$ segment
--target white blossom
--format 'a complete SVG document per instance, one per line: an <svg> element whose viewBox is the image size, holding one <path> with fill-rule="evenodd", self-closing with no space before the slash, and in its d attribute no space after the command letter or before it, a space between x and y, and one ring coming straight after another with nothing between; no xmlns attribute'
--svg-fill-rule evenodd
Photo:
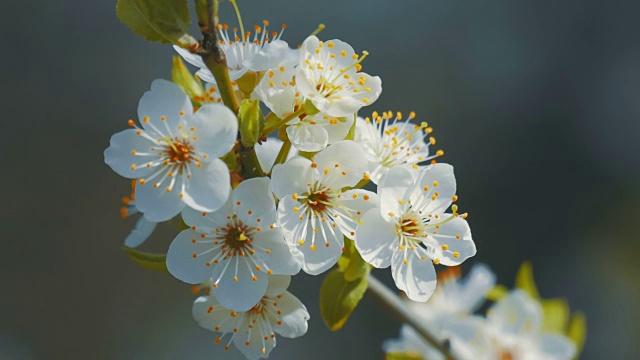
<svg viewBox="0 0 640 360"><path fill-rule="evenodd" d="M340 40L336 39L323 42L314 36L310 36L302 43L300 51L300 60L295 72L296 85L304 99L310 100L317 109L326 114L333 117L341 117L353 115L362 107L369 105L376 101L382 90L380 78L371 76L365 73L360 72L361 67L360 63L367 53L362 56L358 56L350 45Z"/></svg>
<svg viewBox="0 0 640 360"><path fill-rule="evenodd" d="M452 349L464 360L499 360L503 359L518 360L568 360L573 358L577 351L575 345L564 335L542 331L543 309L539 303L520 290L513 290L489 309L486 318L474 317L458 320L449 324L447 331L451 340Z"/></svg>
<svg viewBox="0 0 640 360"><path fill-rule="evenodd" d="M229 171L225 163L218 158L231 150L236 139L237 127L237 120L234 114L226 107L216 104L205 104L194 113L192 105L188 97L176 84L163 80L154 80L150 90L140 100L138 111L141 127L136 126L133 120L128 121L133 128L118 133L112 136L110 146L104 152L105 161L113 170L122 176L132 179L139 179L135 191L136 207L149 221L156 222L167 220L177 215L186 205L198 211L213 211L219 209L226 201L230 192Z"/></svg>
<svg viewBox="0 0 640 360"><path fill-rule="evenodd" d="M134 248L143 244L151 235L157 226L157 222L148 221L144 216L140 216L134 227L125 239L124 244L130 248ZM132 192L130 196L126 196L122 199L123 205L120 210L121 216L122 218L126 218L139 212L135 204L135 188L137 181L133 180L132 183Z"/></svg>
<svg viewBox="0 0 640 360"><path fill-rule="evenodd" d="M238 35L238 28L233 28L233 36L228 33L228 25L218 25L219 46L225 54L231 80L236 80L240 78L248 71L261 72L285 64L294 63L297 59L297 50L290 49L287 43L280 39L287 25L282 24L282 31L269 34L268 29L269 21L263 21L263 27L255 26L252 40L250 32ZM174 45L174 49L189 63L199 68L196 74L206 82L215 83L215 79L200 55L193 54L187 50Z"/></svg>
<svg viewBox="0 0 640 360"><path fill-rule="evenodd" d="M268 274L294 275L300 271L303 255L296 249L285 241L282 231L275 224L276 211L275 203L270 191L270 181L267 177L245 180L235 189L224 207L212 213L200 212L186 208L182 213L183 220L192 228L181 231L170 245L166 261L168 269L176 278L188 283L197 284L211 278L212 287L216 289L213 293L217 300L226 307L238 311L244 311L252 308L264 294L267 288Z"/></svg>
<svg viewBox="0 0 640 360"><path fill-rule="evenodd" d="M362 224L358 226L355 241L356 247L365 261L378 268L385 268L391 266L392 275L397 287L405 292L410 299L416 301L426 301L432 295L436 285L436 275L433 263L451 266L458 265L476 253L469 226L463 215L459 215L455 205L452 213L445 213L455 197L456 184L453 172L453 167L447 164L436 164L417 170L398 167L384 175L378 185L378 194L380 198L380 207L367 211L362 218Z"/></svg>
<svg viewBox="0 0 640 360"><path fill-rule="evenodd" d="M356 123L355 141L362 147L368 161L368 172L373 183L377 184L382 176L392 169L397 166L415 165L443 155L443 151L439 150L434 154L430 154L428 146L436 144L436 138L430 135L428 144L423 138L433 130L424 122L419 125L408 122L415 119L415 113L411 112L408 117L409 121L402 121L403 117L400 112L395 114L390 111L380 114L373 112L371 118L357 118Z"/></svg>
<svg viewBox="0 0 640 360"><path fill-rule="evenodd" d="M220 304L214 296L201 296L194 303L192 312L194 317L203 328L223 334L215 339L215 344L225 344L225 350L229 349L232 342L249 360L266 358L276 345L276 333L287 338L295 338L305 334L308 327L307 321L310 317L306 307L294 296L286 290L289 285L290 277L282 275L269 276L269 283L265 295L250 308L246 311L234 311ZM210 290L215 294L218 289L214 288Z"/></svg>
<svg viewBox="0 0 640 360"><path fill-rule="evenodd" d="M274 162L280 150L283 145L283 141L277 138L270 137L265 141L260 142L262 143L256 143L254 146L257 157L262 169L267 173L269 173ZM296 154L295 149L290 149L287 155L287 160Z"/></svg>
<svg viewBox="0 0 640 360"><path fill-rule="evenodd" d="M301 151L317 152L324 149L330 144L343 140L354 122L354 114L342 117L331 116L322 112L311 115L303 114L288 121L286 130L288 137L295 148ZM268 71L255 89L253 95L264 103L278 118L283 119L300 109L305 100L297 88L295 78L295 69L291 66L281 66L277 69L273 69Z"/></svg>
<svg viewBox="0 0 640 360"><path fill-rule="evenodd" d="M278 223L282 228L286 239L300 249L304 255L303 271L313 275L322 273L336 263L343 251L344 241L343 236L353 239L360 216L377 205L377 197L375 193L360 189L342 190L356 185L363 177L365 165L361 160L364 155L359 147L352 141L339 141L315 155L314 161L299 156L293 157L284 164L275 165L272 172L272 191L280 200L278 206Z"/></svg>

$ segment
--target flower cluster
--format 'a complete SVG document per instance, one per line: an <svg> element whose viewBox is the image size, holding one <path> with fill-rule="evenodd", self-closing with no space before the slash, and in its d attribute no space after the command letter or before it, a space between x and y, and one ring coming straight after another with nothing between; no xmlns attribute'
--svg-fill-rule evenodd
<svg viewBox="0 0 640 360"><path fill-rule="evenodd" d="M426 329L440 341L448 341L452 353L456 359L467 360L494 360L498 359L521 360L571 360L577 355L577 346L564 333L543 328L544 310L541 302L520 289L515 289L501 296L489 309L484 317L473 314L483 303L495 284L495 276L485 265L475 265L464 281L459 279L459 270L455 268L440 274L444 279L431 299L427 303L406 302L409 309ZM409 325L403 325L398 339L385 341L383 348L389 354L408 355L408 358L444 360L444 356Z"/></svg>
<svg viewBox="0 0 640 360"><path fill-rule="evenodd" d="M466 215L458 213L455 176L451 165L434 162L443 152L429 150L435 142L427 123L415 123L415 112L404 118L401 113L374 112L368 117L358 117L358 112L378 99L382 90L380 78L361 71L367 52L357 53L349 44L337 39L322 41L312 34L296 50L290 49L280 33L268 33L268 21L252 33L241 33L224 25L218 27L218 45L225 55L232 84L221 84L200 55L176 46L178 53L188 62L200 68L196 75L209 84L204 88L198 79L193 82L155 80L138 105L138 121L129 120L130 128L114 135L104 154L105 161L117 174L133 180L133 193L126 198L123 216L139 212L143 215L125 242L128 247L139 247L151 234L158 223L178 217L186 225L171 243L166 258L166 267L175 278L206 290L208 294L195 300L192 314L202 327L221 334L215 343L234 344L248 359L266 357L276 344L275 334L293 338L305 334L309 315L304 305L286 290L291 277L301 270L314 276L331 269L345 252L346 242L355 242L356 255L375 268L390 268L397 287L414 301L427 301L437 287L435 265L456 266L476 253ZM250 117L223 102L225 87L244 104L261 104L271 112ZM258 131L253 142L247 144L243 136L248 128ZM252 156L257 162L247 163Z"/></svg>

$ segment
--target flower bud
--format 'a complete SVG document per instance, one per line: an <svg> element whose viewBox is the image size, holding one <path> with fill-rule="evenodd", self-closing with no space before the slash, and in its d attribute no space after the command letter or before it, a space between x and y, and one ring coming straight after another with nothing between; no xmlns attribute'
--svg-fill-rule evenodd
<svg viewBox="0 0 640 360"><path fill-rule="evenodd" d="M242 101L239 112L239 128L241 137L241 141L244 146L249 147L255 145L259 138L264 124L264 120L259 104L259 100L256 99L252 100L246 99Z"/></svg>

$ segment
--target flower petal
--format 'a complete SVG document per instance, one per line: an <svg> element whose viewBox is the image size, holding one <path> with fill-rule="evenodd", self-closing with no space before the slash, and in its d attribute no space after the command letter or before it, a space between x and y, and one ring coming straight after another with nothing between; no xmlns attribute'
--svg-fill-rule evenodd
<svg viewBox="0 0 640 360"><path fill-rule="evenodd" d="M308 326L307 320L309 320L310 316L306 308L301 301L289 292L285 291L277 301L278 306L277 307L281 312L280 319L282 323L274 328L275 332L287 338L295 338L303 335L307 332Z"/></svg>
<svg viewBox="0 0 640 360"><path fill-rule="evenodd" d="M143 135L138 135L134 129L128 129L117 133L112 136L110 141L110 145L104 152L104 160L115 172L124 177L132 179L141 178L146 176L152 172L157 170L154 168L148 168L146 165L159 157L151 149L155 144Z"/></svg>
<svg viewBox="0 0 640 360"><path fill-rule="evenodd" d="M452 198L456 192L456 182L452 166L448 164L438 163L421 169L419 178L416 185L411 193L410 198L413 204L422 204L419 210L424 214L438 214L442 213L452 204Z"/></svg>
<svg viewBox="0 0 640 360"><path fill-rule="evenodd" d="M338 205L334 209L336 213L341 214L337 219L334 215L334 220L339 223L339 227L343 234L350 239L354 239L356 228L359 224L359 220L365 213L371 209L376 208L379 202L377 194L367 190L355 189L344 191L339 198L334 200Z"/></svg>
<svg viewBox="0 0 640 360"><path fill-rule="evenodd" d="M167 253L166 265L169 271L176 278L187 283L194 284L199 284L211 277L212 272L212 268L206 265L211 262L213 257L219 254L220 250L213 252L210 251L214 247L213 240L209 239L203 240L199 233L190 229L186 229L178 234L171 244Z"/></svg>
<svg viewBox="0 0 640 360"><path fill-rule="evenodd" d="M124 242L125 246L132 248L138 247L142 244L148 239L155 229L157 225L157 222L153 222L148 220L143 216L138 219L138 220L134 228L126 238Z"/></svg>
<svg viewBox="0 0 640 360"><path fill-rule="evenodd" d="M288 136L293 146L300 151L315 152L325 149L328 143L328 134L324 127L317 125L312 125L305 122L301 122L295 125L288 126L286 130Z"/></svg>
<svg viewBox="0 0 640 360"><path fill-rule="evenodd" d="M226 203L231 191L229 170L226 164L221 160L217 158L202 164L202 168L193 167L191 179L187 180L186 186L182 200L189 206L196 210L204 212L211 212L219 209Z"/></svg>
<svg viewBox="0 0 640 360"><path fill-rule="evenodd" d="M248 68L254 71L262 71L274 68L283 63L288 52L290 50L288 44L282 40L275 40L264 45L261 50L250 58L244 61L243 65Z"/></svg>
<svg viewBox="0 0 640 360"><path fill-rule="evenodd" d="M266 293L265 295L269 297L275 297L282 294L286 291L290 284L291 280L291 276L287 275L272 275L268 277L269 281Z"/></svg>
<svg viewBox="0 0 640 360"><path fill-rule="evenodd" d="M492 326L505 335L533 335L539 333L541 326L543 310L539 303L520 290L513 290L506 296L492 306L487 314L487 319Z"/></svg>
<svg viewBox="0 0 640 360"><path fill-rule="evenodd" d="M405 292L408 298L414 301L418 301L423 302L428 300L434 292L436 285L436 273L433 264L429 258L422 259L418 256L416 251L412 251L408 249L406 251L398 250L394 251L391 262L392 276L397 287Z"/></svg>
<svg viewBox="0 0 640 360"><path fill-rule="evenodd" d="M540 335L537 339L540 355L546 359L557 360L568 360L574 358L577 351L576 347L567 337L554 334L547 333Z"/></svg>
<svg viewBox="0 0 640 360"><path fill-rule="evenodd" d="M215 158L223 156L231 150L235 142L238 129L237 119L233 112L223 105L219 104L205 104L194 114L193 123L195 129L192 133L192 143L198 152L206 154L207 157Z"/></svg>
<svg viewBox="0 0 640 360"><path fill-rule="evenodd" d="M328 140L330 144L332 144L345 139L345 138L352 126L354 121L354 115L350 115L339 119L336 123L324 126L324 127L328 134ZM341 120L344 119L344 121Z"/></svg>
<svg viewBox="0 0 640 360"><path fill-rule="evenodd" d="M201 296L195 300L192 309L192 314L194 318L199 324L203 328L213 331L225 333L232 332L237 326L237 320L231 316L232 311L223 307L213 296Z"/></svg>
<svg viewBox="0 0 640 360"><path fill-rule="evenodd" d="M237 215L246 225L268 229L269 225L276 223L276 208L275 201L270 190L271 180L267 177L255 178L246 180L239 184L233 193L233 203L234 211Z"/></svg>
<svg viewBox="0 0 640 360"><path fill-rule="evenodd" d="M266 333L263 329L268 328L266 324L261 323L267 321L260 317L256 317L256 323L252 325L252 329L245 326L241 329L239 333L234 337L233 342L237 349L249 360L256 360L262 358L267 358L272 349L276 346L276 341L275 337L272 338L270 333Z"/></svg>
<svg viewBox="0 0 640 360"><path fill-rule="evenodd" d="M266 292L268 282L268 278L267 274L256 270L253 264L249 261L247 257L236 253L232 257L224 259L214 267L212 278L216 285L213 294L222 305L234 311L247 311L257 304ZM229 262L228 267L224 262Z"/></svg>
<svg viewBox="0 0 640 360"><path fill-rule="evenodd" d="M257 157L262 169L267 173L271 172L271 168L280 150L283 145L283 141L277 138L267 138L267 140L260 143L256 143L254 147L255 148ZM291 149L288 154L287 159L291 158L295 154L295 150Z"/></svg>
<svg viewBox="0 0 640 360"><path fill-rule="evenodd" d="M471 232L467 221L460 217L455 217L451 220L443 223L436 228L430 228L431 232L427 232L429 236L423 240L427 246L432 248L432 252L442 265L451 266L455 266L460 264L470 257L476 255L476 248L471 236ZM452 217L452 214L442 214L440 218L445 219Z"/></svg>
<svg viewBox="0 0 640 360"><path fill-rule="evenodd" d="M378 184L378 191L380 203L380 208L381 214L385 219L388 216L392 218L401 214L402 210L400 202L408 200L410 192L415 183L414 173L402 167L400 167L384 175Z"/></svg>
<svg viewBox="0 0 640 360"><path fill-rule="evenodd" d="M264 262L267 268L275 274L288 275L295 275L300 271L303 261L303 254L297 249L289 244L284 238L282 231L278 228L264 230L254 233L253 238L254 248L258 249L257 253Z"/></svg>
<svg viewBox="0 0 640 360"><path fill-rule="evenodd" d="M233 214L232 198L230 197L223 207L213 212L205 212L186 207L182 210L181 215L184 223L192 227L196 226L196 230L200 231L201 233L214 234L216 228L221 228L226 226L228 222L228 216L232 216Z"/></svg>
<svg viewBox="0 0 640 360"><path fill-rule="evenodd" d="M315 156L314 161L317 165L319 171L326 172L322 179L322 183L336 189L349 186L355 186L363 177L366 170L366 164L363 160L365 156L361 148L353 141L347 140L343 140L329 146Z"/></svg>
<svg viewBox="0 0 640 360"><path fill-rule="evenodd" d="M196 54L191 53L189 50L181 48L176 45L172 46L177 53L186 61L192 65L193 65L200 68L206 68L206 66L201 56Z"/></svg>
<svg viewBox="0 0 640 360"><path fill-rule="evenodd" d="M271 188L273 193L281 200L285 197L294 193L303 194L307 189L307 184L313 182L315 177L314 174L315 170L311 167L312 163L309 159L298 156L293 157L284 164L275 165L272 171L271 182Z"/></svg>
<svg viewBox="0 0 640 360"><path fill-rule="evenodd" d="M139 101L138 110L138 116L142 126L146 130L158 133L158 137L168 136L172 137L172 133L180 123L181 113L190 116L193 112L193 108L190 100L180 87L174 83L160 79L152 81L151 90L146 92Z"/></svg>
<svg viewBox="0 0 640 360"><path fill-rule="evenodd" d="M267 72L262 78L260 82L256 87L252 96L254 96L263 102L278 118L283 119L294 111L297 88L291 85L295 71L292 66L284 66L279 69L274 69Z"/></svg>
<svg viewBox="0 0 640 360"><path fill-rule="evenodd" d="M162 180L156 183L147 182L146 184L138 183L135 190L136 206L144 215L149 221L158 222L169 220L178 214L186 206L180 197L184 187L184 181L183 176L170 177L166 176Z"/></svg>
<svg viewBox="0 0 640 360"><path fill-rule="evenodd" d="M378 209L374 208L365 213L362 219L362 224L358 226L356 231L355 244L358 251L364 260L375 267L380 268L385 268L390 265L394 250L396 249L399 242L395 229L395 225L382 218Z"/></svg>

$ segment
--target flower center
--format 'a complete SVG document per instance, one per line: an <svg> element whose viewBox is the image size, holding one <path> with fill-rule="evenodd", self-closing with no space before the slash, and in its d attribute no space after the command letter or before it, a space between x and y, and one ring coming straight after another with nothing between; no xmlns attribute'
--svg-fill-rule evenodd
<svg viewBox="0 0 640 360"><path fill-rule="evenodd" d="M177 139L173 140L167 139L167 145L165 145L165 153L167 158L170 162L178 165L182 165L190 162L193 151L193 146L190 146L188 141L180 141Z"/></svg>
<svg viewBox="0 0 640 360"><path fill-rule="evenodd" d="M500 360L514 360L514 356L508 351L503 351L500 356Z"/></svg>
<svg viewBox="0 0 640 360"><path fill-rule="evenodd" d="M217 238L224 242L226 247L230 250L244 250L252 247L252 229L245 225L239 220L235 219L219 231Z"/></svg>
<svg viewBox="0 0 640 360"><path fill-rule="evenodd" d="M324 192L318 192L312 194L308 196L307 201L308 201L308 205L314 212L322 213L326 208L329 200L329 196Z"/></svg>
<svg viewBox="0 0 640 360"><path fill-rule="evenodd" d="M411 234L409 235L414 236L418 235L419 231L419 224L414 219L410 219L408 220L403 220L401 227L400 227L402 232L406 234Z"/></svg>

